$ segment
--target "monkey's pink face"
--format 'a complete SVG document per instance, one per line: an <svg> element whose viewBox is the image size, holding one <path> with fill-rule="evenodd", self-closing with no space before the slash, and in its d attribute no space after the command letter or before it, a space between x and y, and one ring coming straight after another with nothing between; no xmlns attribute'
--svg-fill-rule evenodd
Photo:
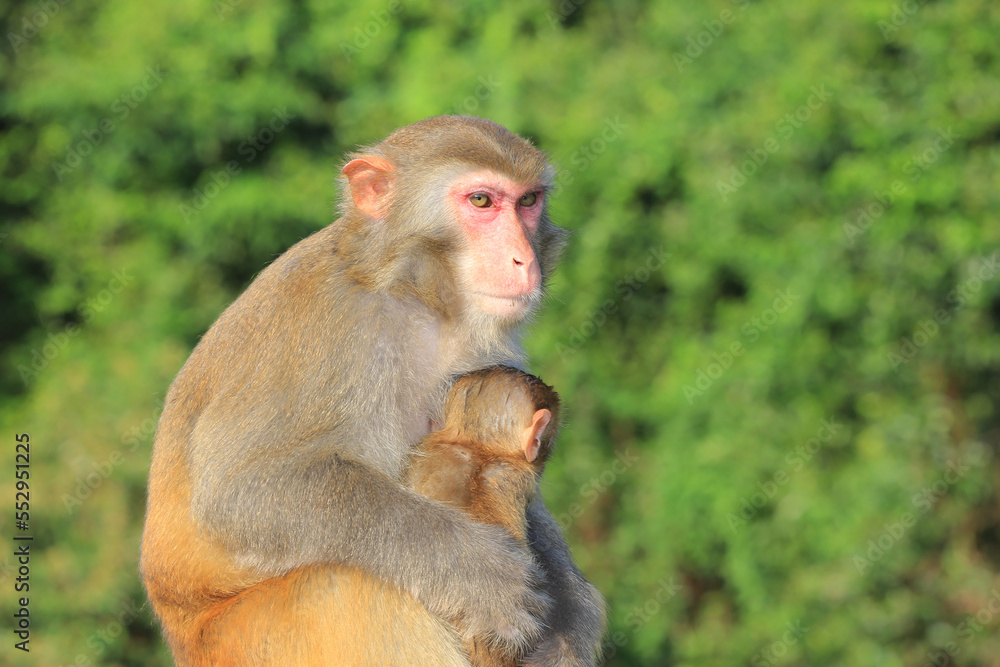
<svg viewBox="0 0 1000 667"><path fill-rule="evenodd" d="M467 174L454 181L449 189L449 201L462 228L470 251L463 269L475 306L485 313L509 319L521 319L539 294L541 286L541 271L530 241L537 232L544 204L544 189L540 183L518 183L489 171L479 171Z"/></svg>

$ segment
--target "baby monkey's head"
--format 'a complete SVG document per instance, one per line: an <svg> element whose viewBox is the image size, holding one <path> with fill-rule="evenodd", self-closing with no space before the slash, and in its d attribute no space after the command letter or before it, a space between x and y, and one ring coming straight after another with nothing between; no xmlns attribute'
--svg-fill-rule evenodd
<svg viewBox="0 0 1000 667"><path fill-rule="evenodd" d="M489 448L498 454L514 455L520 452L527 461L541 468L551 452L559 421L559 397L553 389L536 377L511 367L496 366L464 374L456 382L447 398L445 406L445 429L456 429L463 438Z"/></svg>
<svg viewBox="0 0 1000 667"><path fill-rule="evenodd" d="M408 474L409 484L414 491L469 512L476 520L505 527L514 537L523 542L527 533L527 508L537 494L537 480L551 451L558 424L559 400L553 389L535 377L510 367L493 367L466 374L457 380L446 400L444 428L427 435L415 448Z"/></svg>

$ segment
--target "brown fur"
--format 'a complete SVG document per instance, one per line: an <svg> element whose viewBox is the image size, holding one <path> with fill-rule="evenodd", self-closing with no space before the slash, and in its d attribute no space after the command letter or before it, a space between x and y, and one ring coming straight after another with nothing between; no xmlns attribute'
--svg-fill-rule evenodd
<svg viewBox="0 0 1000 667"><path fill-rule="evenodd" d="M477 521L503 527L516 539L526 553L530 553L527 543L527 507L537 495L537 480L548 457L558 427L559 399L554 391L535 377L510 367L495 367L471 373L459 378L446 400L444 428L425 437L415 450L408 476L411 487L426 496L462 509ZM517 667L524 655L524 651L512 651L494 646L487 637L469 637L460 620L456 625L465 638L465 646L475 667ZM526 459L521 436L535 411L544 409L552 412L552 420L543 431L541 453L533 462Z"/></svg>
<svg viewBox="0 0 1000 667"><path fill-rule="evenodd" d="M400 485L411 448L439 418L452 377L487 365L522 362L518 322L487 317L469 308L456 261L466 251L442 195L450 179L477 158L509 177L548 185L552 176L542 153L498 125L476 119L448 117L413 124L367 150L397 166L382 220L366 217L345 197L341 219L297 244L265 269L205 334L169 389L154 445L140 567L148 595L178 665L467 664L462 647L448 621L462 618L473 631L504 647L568 645L578 655L591 654L600 638L600 598L576 571L553 519L538 501L529 508L528 556L502 529L475 523L459 510L432 501ZM544 216L531 240L546 280L565 235ZM374 606L386 588L403 592L390 607ZM562 616L577 619L542 637L544 626L557 627ZM542 573L553 585L536 590ZM526 318L539 302L535 294Z"/></svg>

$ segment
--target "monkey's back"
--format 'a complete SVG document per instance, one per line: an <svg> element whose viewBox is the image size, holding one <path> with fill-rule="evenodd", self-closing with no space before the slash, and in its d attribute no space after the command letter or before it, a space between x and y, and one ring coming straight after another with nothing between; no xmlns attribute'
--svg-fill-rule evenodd
<svg viewBox="0 0 1000 667"><path fill-rule="evenodd" d="M150 599L170 639L193 609L202 609L257 582L220 545L206 539L192 512L193 486L192 465L195 458L207 454L195 450L195 431L213 426L204 418L219 410L221 402L229 402L225 394L229 387L249 384L246 375L252 372L253 364L239 363L241 354L261 354L260 341L255 339L253 328L267 322L262 310L280 304L278 292L283 266L314 254L318 233L295 246L261 273L244 293L230 305L205 334L171 384L158 425L153 448L148 491L147 511L142 540L140 568ZM267 359L258 357L258 367Z"/></svg>
<svg viewBox="0 0 1000 667"><path fill-rule="evenodd" d="M336 230L332 225L299 242L265 269L206 332L170 386L157 430L151 462L146 519L142 537L140 570L151 603L177 659L203 647L200 636L206 616L216 606L267 579L254 571L253 562L239 562L230 549L210 538L193 509L198 492L207 484L227 483L206 474L199 484L194 469L210 470L217 462L250 459L281 441L286 454L318 436L349 443L367 439L348 431L341 414L355 410L360 423L381 423L383 439L392 442L406 437L403 425L367 417L363 404L364 388L350 384L352 357L343 351L380 344L391 353L394 341L366 341L360 321L379 317L375 302L367 313L362 288L342 278L339 290L325 291L320 287L346 271L336 254ZM402 467L404 456L377 461L381 468ZM340 328L349 340L331 338L326 332ZM412 372L407 363L398 361L398 373ZM345 303L363 305L346 313ZM378 450L357 454L379 458ZM405 397L391 397L405 406Z"/></svg>

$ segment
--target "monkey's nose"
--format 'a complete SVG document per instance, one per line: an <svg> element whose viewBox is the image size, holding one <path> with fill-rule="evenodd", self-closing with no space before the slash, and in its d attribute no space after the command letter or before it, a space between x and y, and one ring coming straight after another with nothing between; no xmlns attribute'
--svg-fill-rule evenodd
<svg viewBox="0 0 1000 667"><path fill-rule="evenodd" d="M513 263L514 273L519 291L523 294L528 294L538 288L541 279L540 268L534 257L526 255L513 256Z"/></svg>

